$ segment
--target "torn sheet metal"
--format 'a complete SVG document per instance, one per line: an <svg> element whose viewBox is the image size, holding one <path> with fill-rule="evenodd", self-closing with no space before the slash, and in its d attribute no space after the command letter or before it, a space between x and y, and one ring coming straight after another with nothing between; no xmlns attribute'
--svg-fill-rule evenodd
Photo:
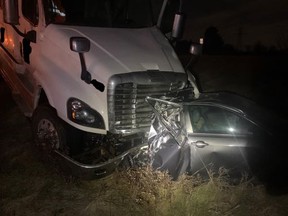
<svg viewBox="0 0 288 216"><path fill-rule="evenodd" d="M175 179L180 175L186 171L189 165L190 159L190 146L187 141L188 141L186 130L183 127L180 116L183 110L182 106L176 103L170 101L159 99L151 98L149 97L145 100L152 106L154 113L150 130L148 138L148 146L149 152L150 162L153 168L158 169L162 171L168 171L171 176Z"/></svg>

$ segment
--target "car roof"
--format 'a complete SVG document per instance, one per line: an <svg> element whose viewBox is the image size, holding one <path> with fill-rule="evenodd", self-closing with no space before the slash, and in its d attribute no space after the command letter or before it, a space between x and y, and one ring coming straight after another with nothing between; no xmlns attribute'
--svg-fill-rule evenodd
<svg viewBox="0 0 288 216"><path fill-rule="evenodd" d="M194 99L189 101L183 101L183 105L196 104L212 104L226 107L230 109L234 109L236 111L244 113L249 113L249 110L255 108L253 107L258 106L258 105L252 101L246 98L233 93L223 92L215 92L211 93L201 93L199 97L199 98Z"/></svg>

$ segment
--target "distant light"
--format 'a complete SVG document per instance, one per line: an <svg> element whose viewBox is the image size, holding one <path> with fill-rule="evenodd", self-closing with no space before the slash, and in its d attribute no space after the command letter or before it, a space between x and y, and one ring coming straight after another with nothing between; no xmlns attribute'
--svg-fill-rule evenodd
<svg viewBox="0 0 288 216"><path fill-rule="evenodd" d="M203 44L204 43L204 39L202 38L200 38L199 41L200 44Z"/></svg>

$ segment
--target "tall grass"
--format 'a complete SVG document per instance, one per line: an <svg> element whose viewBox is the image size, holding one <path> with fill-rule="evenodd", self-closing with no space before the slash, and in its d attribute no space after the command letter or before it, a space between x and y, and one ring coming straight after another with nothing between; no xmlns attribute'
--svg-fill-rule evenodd
<svg viewBox="0 0 288 216"><path fill-rule="evenodd" d="M109 181L109 187L107 188L106 197L99 202L98 198L90 202L86 209L86 213L89 212L89 215L98 215L96 209L102 209L101 215L161 215L165 216L190 215L245 215L285 215L278 208L279 206L274 202L272 198L266 195L265 190L263 186L254 186L248 181L243 181L239 184L235 185L231 185L225 175L216 177L212 177L209 181L204 181L198 176L193 176L183 175L176 181L172 181L166 172L153 171L149 166L143 168L115 173ZM284 203L288 201L287 198L283 200Z"/></svg>

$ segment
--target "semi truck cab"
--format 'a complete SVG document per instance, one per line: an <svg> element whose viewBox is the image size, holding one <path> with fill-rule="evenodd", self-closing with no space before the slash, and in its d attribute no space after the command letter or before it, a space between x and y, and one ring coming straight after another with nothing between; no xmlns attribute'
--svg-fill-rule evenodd
<svg viewBox="0 0 288 216"><path fill-rule="evenodd" d="M38 146L54 154L73 171L77 170L81 175L92 174L102 176L109 173L133 150L146 144L146 136L151 124L152 110L145 101L146 96L156 97L176 93L184 89L190 88L193 95L198 88L193 80L188 81L186 73L173 48L171 40L175 40L181 36L183 28L183 15L181 11L182 1L178 0L66 0L0 0L0 37L0 70L1 74L11 89L15 100L25 115L32 118L32 126L35 142Z"/></svg>

